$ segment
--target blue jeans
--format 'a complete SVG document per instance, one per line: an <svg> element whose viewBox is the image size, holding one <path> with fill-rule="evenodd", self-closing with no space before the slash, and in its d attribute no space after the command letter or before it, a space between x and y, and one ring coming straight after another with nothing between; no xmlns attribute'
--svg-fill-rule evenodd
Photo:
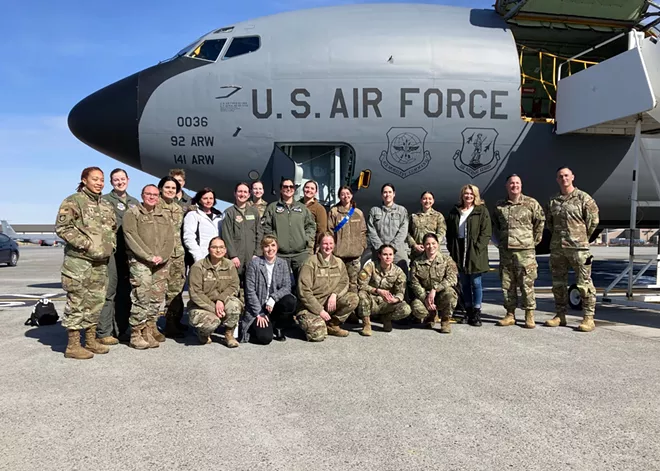
<svg viewBox="0 0 660 471"><path fill-rule="evenodd" d="M481 274L469 274L459 273L464 303L466 308L473 307L479 309L481 308L483 296Z"/></svg>

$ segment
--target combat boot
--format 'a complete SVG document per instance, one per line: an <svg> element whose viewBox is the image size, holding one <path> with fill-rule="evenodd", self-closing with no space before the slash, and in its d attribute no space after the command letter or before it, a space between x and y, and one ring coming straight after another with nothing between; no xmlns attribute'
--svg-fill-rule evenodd
<svg viewBox="0 0 660 471"><path fill-rule="evenodd" d="M239 347L239 344L236 339L235 339L233 334L234 328L231 328L227 327L225 331L225 336L226 346L229 348L234 348Z"/></svg>
<svg viewBox="0 0 660 471"><path fill-rule="evenodd" d="M327 324L327 331L328 335L340 337L347 337L349 334L349 332L341 328L341 322L336 317L332 316L330 321Z"/></svg>
<svg viewBox="0 0 660 471"><path fill-rule="evenodd" d="M362 318L363 328L359 333L363 336L371 336L372 334L372 330L370 318L369 316Z"/></svg>
<svg viewBox="0 0 660 471"><path fill-rule="evenodd" d="M146 322L146 324L153 338L158 342L165 342L166 338L162 333L158 330L157 325L155 320L151 320Z"/></svg>
<svg viewBox="0 0 660 471"><path fill-rule="evenodd" d="M592 315L584 315L584 317L582 321L578 327L577 330L583 332L590 332L594 330L595 328L594 316Z"/></svg>
<svg viewBox="0 0 660 471"><path fill-rule="evenodd" d="M119 340L113 336L110 336L106 337L98 338L97 340L100 344L110 346L119 344Z"/></svg>
<svg viewBox="0 0 660 471"><path fill-rule="evenodd" d="M496 324L498 326L508 326L515 325L516 321L515 317L515 313L508 312L507 313L503 319L499 320Z"/></svg>
<svg viewBox="0 0 660 471"><path fill-rule="evenodd" d="M129 346L136 349L143 350L149 348L149 343L144 339L142 334L142 330L145 326L145 323L137 326L132 326L131 331L131 335L130 339Z"/></svg>
<svg viewBox="0 0 660 471"><path fill-rule="evenodd" d="M425 318L423 322L428 328L432 329L434 326L439 320L437 313L438 312L432 312L434 313L429 313L429 315Z"/></svg>
<svg viewBox="0 0 660 471"><path fill-rule="evenodd" d="M151 330L151 328L148 324L150 323L146 323L142 324L142 334L143 338L147 343L149 348L157 348L159 347L159 343L154 337Z"/></svg>
<svg viewBox="0 0 660 471"><path fill-rule="evenodd" d="M524 327L528 329L534 329L536 326L534 319L534 310L526 310L525 313L525 323Z"/></svg>
<svg viewBox="0 0 660 471"><path fill-rule="evenodd" d="M469 325L477 327L481 327L482 326L481 317L481 309L479 308L472 308L472 315L469 321Z"/></svg>
<svg viewBox="0 0 660 471"><path fill-rule="evenodd" d="M182 338L186 335L178 327L176 319L171 317L166 317L166 323L164 335L169 338Z"/></svg>
<svg viewBox="0 0 660 471"><path fill-rule="evenodd" d="M383 331L386 332L391 332L392 330L392 318L391 314L385 314L387 315L383 315L382 324L383 322Z"/></svg>
<svg viewBox="0 0 660 471"><path fill-rule="evenodd" d="M452 333L451 332L451 325L450 321L451 317L449 314L443 314L441 318L441 327L440 332L446 334Z"/></svg>
<svg viewBox="0 0 660 471"><path fill-rule="evenodd" d="M200 342L200 344L204 345L213 343L210 334L201 330L198 330L197 333L198 338Z"/></svg>
<svg viewBox="0 0 660 471"><path fill-rule="evenodd" d="M81 339L79 330L74 330L70 329L67 330L68 336L68 343L64 354L65 358L82 359L90 359L94 357L93 353L89 351L82 347L80 341Z"/></svg>
<svg viewBox="0 0 660 471"><path fill-rule="evenodd" d="M85 334L85 349L93 353L98 354L106 354L110 351L109 347L98 342L96 338L96 325L93 325L86 329Z"/></svg>
<svg viewBox="0 0 660 471"><path fill-rule="evenodd" d="M544 324L544 326L550 327L565 326L567 325L566 318L566 314L562 313L557 313L553 319L547 320Z"/></svg>

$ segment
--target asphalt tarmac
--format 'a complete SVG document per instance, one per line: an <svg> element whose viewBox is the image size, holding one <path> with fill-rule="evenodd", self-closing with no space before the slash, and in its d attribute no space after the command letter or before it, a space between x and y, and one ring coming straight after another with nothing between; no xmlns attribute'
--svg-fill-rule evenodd
<svg viewBox="0 0 660 471"><path fill-rule="evenodd" d="M24 327L34 299L51 295L61 316L64 306L59 278L62 248L22 247L18 268L0 267L0 459L0 470L148 470L165 469L306 470L651 470L660 469L660 312L597 304L597 329L591 333L575 332L581 313L573 310L568 327L524 329L519 326L502 328L493 325L503 314L495 251L491 252L493 271L485 276L484 327L454 325L451 336L427 329L400 326L387 335L376 324L373 338L362 338L356 325L348 338L330 338L319 344L306 343L295 330L286 342L262 346L248 344L229 351L216 336L212 345L200 346L192 332L179 342L169 339L157 349L139 352L124 345L113 346L110 353L83 362L63 358L67 335L61 326ZM600 293L625 266L626 248L595 248L594 279ZM551 317L553 308L546 257L539 257L538 324ZM653 257L655 248L638 250ZM644 282L654 282L654 269Z"/></svg>

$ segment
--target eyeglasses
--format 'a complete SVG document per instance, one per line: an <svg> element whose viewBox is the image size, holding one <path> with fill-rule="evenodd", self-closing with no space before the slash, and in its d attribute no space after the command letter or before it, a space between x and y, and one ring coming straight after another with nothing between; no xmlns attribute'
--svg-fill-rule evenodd
<svg viewBox="0 0 660 471"><path fill-rule="evenodd" d="M285 189L295 189L295 185L283 185L282 188Z"/></svg>

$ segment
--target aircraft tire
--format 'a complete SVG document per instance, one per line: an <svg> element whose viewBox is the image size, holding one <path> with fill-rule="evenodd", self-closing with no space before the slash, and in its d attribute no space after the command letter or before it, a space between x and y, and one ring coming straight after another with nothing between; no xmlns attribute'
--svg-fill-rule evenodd
<svg viewBox="0 0 660 471"><path fill-rule="evenodd" d="M572 284L568 289L568 302L570 307L575 310L582 310L582 302L580 293L578 288L576 284Z"/></svg>

